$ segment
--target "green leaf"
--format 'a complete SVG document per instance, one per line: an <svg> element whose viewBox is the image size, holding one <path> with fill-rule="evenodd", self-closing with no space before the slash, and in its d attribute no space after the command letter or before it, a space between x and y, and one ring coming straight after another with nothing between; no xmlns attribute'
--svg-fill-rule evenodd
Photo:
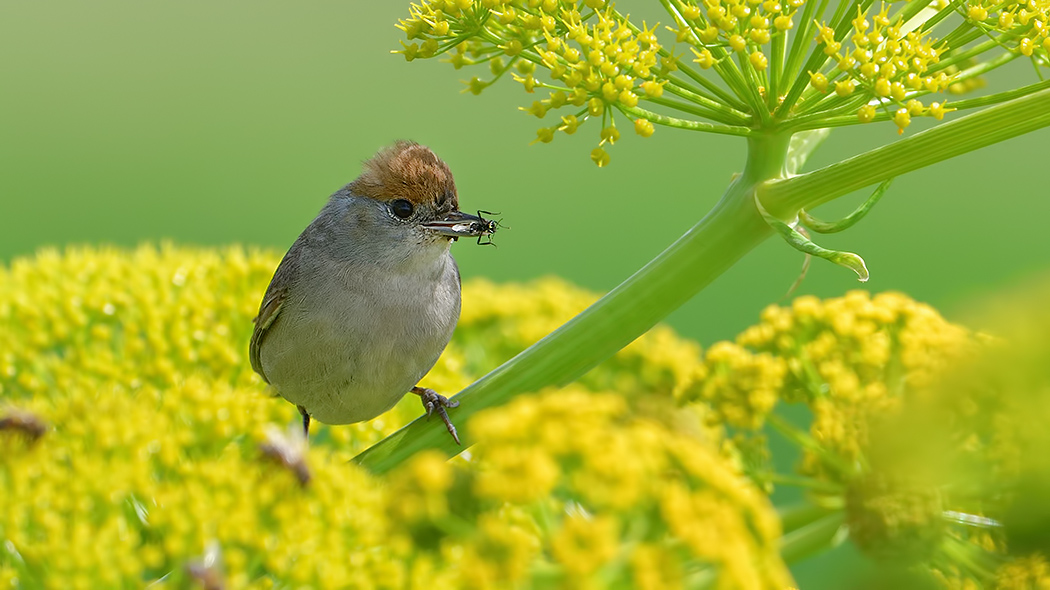
<svg viewBox="0 0 1050 590"><path fill-rule="evenodd" d="M820 233L834 233L842 231L851 227L861 220L882 197L891 185L893 179L888 179L879 185L873 194L856 210L840 220L829 222L821 220L810 215L804 209L799 211L799 218L801 223L810 230Z"/></svg>
<svg viewBox="0 0 1050 590"><path fill-rule="evenodd" d="M869 274L863 259L858 255L853 253L826 249L814 243L804 234L791 225L769 214L761 203L756 194L755 203L763 218L789 245L802 252L828 260L836 264L853 270L857 274L859 282L867 282Z"/></svg>

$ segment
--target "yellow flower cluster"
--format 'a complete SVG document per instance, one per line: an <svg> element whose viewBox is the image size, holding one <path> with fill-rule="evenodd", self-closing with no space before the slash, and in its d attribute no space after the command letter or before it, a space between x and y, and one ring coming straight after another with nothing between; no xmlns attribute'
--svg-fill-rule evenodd
<svg viewBox="0 0 1050 590"><path fill-rule="evenodd" d="M631 121L637 135L651 136L656 124L690 130L749 137L892 119L901 134L918 115L940 120L956 108L926 95L957 93L982 86L981 76L1020 56L1028 56L1037 67L1050 63L1049 0L985 0L885 3L845 0L832 3L801 0L658 0L673 26L633 22L608 0L422 0L398 26L408 37L399 53L409 60L444 56L455 68L488 63L492 78L472 77L466 90L478 94L509 72L530 94L541 88L550 92L521 110L543 119L552 111L571 110L538 130L535 142L549 143L561 132L572 134L590 119L601 117L600 139L590 158L599 168L611 162L607 147L620 139L617 114ZM1008 101L1007 93L956 104L959 109ZM693 59L682 59L676 45L687 45ZM550 82L537 77L540 68L548 70ZM984 55L1001 49L1007 53L992 58ZM945 32L939 40L930 36L935 29ZM669 30L675 38L661 41Z"/></svg>
<svg viewBox="0 0 1050 590"><path fill-rule="evenodd" d="M1050 590L1050 564L1044 556L1032 555L1012 560L1003 566L997 571L995 590Z"/></svg>
<svg viewBox="0 0 1050 590"><path fill-rule="evenodd" d="M925 388L924 396L905 405L902 412L887 424L872 444L899 446L899 452L889 456L889 467L915 470L915 456L931 483L961 498L966 505L994 519L992 543L985 539L966 561L944 569L950 588L974 588L974 581L999 589L1050 587L1050 506L1045 502L1050 493L1050 433L1046 426L1050 419L1050 312L1046 305L1050 283L1045 280L1028 284L1008 295L992 298L977 318L998 337L987 345L980 356L957 364ZM999 565L990 575L987 564Z"/></svg>
<svg viewBox="0 0 1050 590"><path fill-rule="evenodd" d="M925 115L941 120L948 110L943 102L932 102L928 107L915 97L921 94L942 92L948 89L953 80L945 71L932 72L931 67L938 63L941 55L948 47L931 39L921 30L906 31L903 16L899 15L891 21L888 4L883 3L879 11L868 21L868 13L858 7L856 16L851 22L853 34L847 43L836 39L836 30L822 22L818 30L818 39L824 46L824 53L834 60L836 68L835 75L830 78L821 73L811 74L811 86L823 93L833 83L835 95L848 98L858 87L866 90L865 94L886 101L882 106L895 105L893 119L901 134L910 123L911 117ZM868 122L874 119L877 106L869 103L860 107L856 114L861 122Z"/></svg>
<svg viewBox="0 0 1050 590"><path fill-rule="evenodd" d="M770 482L799 483L814 491L822 504L843 508L852 541L866 554L885 559L928 562L940 557L939 549L945 536L957 534L944 521L945 510L965 510L967 505L943 495L928 464L912 463L918 470L888 469L879 461L899 447L891 441L871 442L887 419L898 415L906 403L930 397L925 391L954 364L973 357L983 346L972 333L943 319L935 310L898 293L871 294L853 290L842 297L823 300L810 296L798 297L789 307L771 306L762 312L760 323L743 331L734 342L712 344L704 358L705 375L681 396L682 401L699 400L712 404L711 417L741 430L732 440L746 471L760 486ZM764 437L756 432L768 423L782 435L799 444L802 455L798 477L772 474ZM779 403L805 403L813 418L805 431L772 413ZM966 535L950 537L964 547L969 547Z"/></svg>
<svg viewBox="0 0 1050 590"><path fill-rule="evenodd" d="M861 456L867 440L867 417L898 406L903 390L921 388L951 362L974 348L974 339L967 330L946 321L933 309L898 293L883 293L873 296L863 291L851 291L843 297L823 300L810 296L798 297L790 307L771 306L762 312L760 323L741 332L735 343L723 342L712 345L706 353L701 377L679 397L685 401L699 399L713 404L713 417L740 428L758 429L777 402L806 402L814 414L810 435L843 461L851 464ZM812 475L824 475L828 467L822 455L811 450L805 453L803 472Z"/></svg>
<svg viewBox="0 0 1050 590"><path fill-rule="evenodd" d="M592 117L601 117L602 123L599 145L592 152L592 159L599 166L608 165L609 157L603 146L615 143L620 135L612 115L612 108L637 106L640 100L663 96L663 84L655 72L674 68L674 59L660 58L661 48L653 27L634 28L604 0L589 0L579 3L563 0L427 0L411 7L411 16L398 24L410 41L422 38L422 42L403 43L402 54L409 60L426 57L454 48L448 60L458 69L464 65L488 62L495 77L487 82L475 77L468 84L468 89L476 95L513 67L518 70L512 76L531 94L538 88L550 89L549 97L535 101L523 111L543 119L549 111L576 106L575 112L561 116L555 125L538 129L536 142L548 143L560 131L570 135ZM653 124L644 118L636 118L633 129L644 138L653 134ZM554 83L543 83L534 77L537 64L547 68Z"/></svg>
<svg viewBox="0 0 1050 590"><path fill-rule="evenodd" d="M689 43L699 65L703 69L709 69L729 54L725 49L744 56L755 70L760 72L766 70L769 64L768 57L772 36L794 28L798 9L805 5L805 0L788 0L783 3L777 0L750 1L742 0L706 0L698 3L679 1L675 15L678 28L673 30L678 41Z"/></svg>
<svg viewBox="0 0 1050 590"><path fill-rule="evenodd" d="M239 248L201 249L144 246L134 250L73 248L16 260L0 271L0 532L0 586L88 588L130 586L183 587L190 581L222 580L227 587L407 588L414 587L493 587L500 580L521 580L521 587L543 587L550 575L584 579L592 570L662 588L677 567L683 574L699 562L725 566L710 572L726 587L776 588L785 575L776 555L777 522L767 503L702 441L718 439L716 429L698 435L631 409L640 398L666 400L693 380L698 348L664 329L642 338L565 392L555 392L477 415L471 426L479 441L475 459L452 466L425 454L382 480L347 463L354 454L422 413L417 400L407 399L390 412L367 423L314 430L309 447L273 424L298 424L295 407L271 396L247 364L246 349L258 301L279 259L276 254ZM551 279L533 285L501 286L478 282L464 284L464 315L452 343L426 382L451 394L586 306L594 296ZM637 521L662 523L638 543ZM657 481L669 482L662 496Z"/></svg>
<svg viewBox="0 0 1050 590"><path fill-rule="evenodd" d="M984 33L992 32L1003 33L1012 41L1011 48L1019 54L1028 57L1041 57L1045 65L1050 57L1050 0L1009 0L1005 2L995 2L988 0L972 0L964 4L965 16L968 22L978 30Z"/></svg>
<svg viewBox="0 0 1050 590"><path fill-rule="evenodd" d="M633 414L620 394L595 394L575 385L565 389L517 399L504 407L482 411L471 420L470 428L479 441L472 459L448 464L436 456L418 455L408 467L428 475L416 479L434 482L423 498L404 491L419 484L396 482L392 491L415 516L413 530L420 535L430 535L434 555L461 554L471 566L462 572L468 587L632 587L648 589L683 587L685 571L712 581L717 588L784 588L790 579L778 555L779 524L762 493L748 484L710 447L695 438ZM466 522L474 524L474 534L465 540L453 533Z"/></svg>
<svg viewBox="0 0 1050 590"><path fill-rule="evenodd" d="M947 589L1036 588L1047 583L1049 509L1045 500L1050 491L1050 462L1044 450L1050 447L1050 379L1047 338L1050 320L1045 303L1050 285L1041 285L1026 296L994 301L995 339L949 323L933 309L894 292L872 296L859 290L828 300L800 296L788 307L772 306L763 311L760 323L742 332L734 342L715 343L706 352L701 376L679 396L683 401L702 400L713 404L710 416L739 430L732 439L746 471L761 485L769 481L806 486L814 502L830 510L840 510L852 542L867 555L883 560L927 566ZM772 473L761 429L766 425L801 448L800 476ZM775 404L804 402L813 417L807 430L800 429L771 411Z"/></svg>

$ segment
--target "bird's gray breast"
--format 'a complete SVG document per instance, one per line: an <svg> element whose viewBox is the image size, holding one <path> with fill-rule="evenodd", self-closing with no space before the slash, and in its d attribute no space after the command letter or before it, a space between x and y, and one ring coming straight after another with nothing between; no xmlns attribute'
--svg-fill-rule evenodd
<svg viewBox="0 0 1050 590"><path fill-rule="evenodd" d="M290 402L304 406L315 419L324 423L341 424L368 420L388 410L431 369L450 339L460 312L460 281L455 263L447 249L428 261L395 271L383 266L347 262L305 263L261 352L261 362L272 385Z"/></svg>

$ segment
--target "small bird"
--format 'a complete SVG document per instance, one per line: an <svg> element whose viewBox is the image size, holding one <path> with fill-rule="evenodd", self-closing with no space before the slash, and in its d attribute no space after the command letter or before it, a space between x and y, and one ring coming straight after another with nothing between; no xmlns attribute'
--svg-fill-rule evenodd
<svg viewBox="0 0 1050 590"><path fill-rule="evenodd" d="M445 410L459 405L430 389L417 386L450 341L461 310L461 278L449 247L458 237L484 237L496 231L497 223L459 211L457 191L449 167L426 146L401 140L364 163L362 175L332 195L325 206L294 243L280 263L263 298L250 343L251 367L302 413L304 434L308 435L311 417L325 424L346 424L372 419L393 407L408 391L420 396L428 416L437 413L458 445L459 437Z"/></svg>

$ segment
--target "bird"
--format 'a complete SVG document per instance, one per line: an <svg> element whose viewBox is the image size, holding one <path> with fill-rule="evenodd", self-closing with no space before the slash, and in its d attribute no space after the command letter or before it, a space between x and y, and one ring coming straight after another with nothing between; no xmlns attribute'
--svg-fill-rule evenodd
<svg viewBox="0 0 1050 590"><path fill-rule="evenodd" d="M496 230L497 222L460 211L457 190L450 168L430 149L412 141L398 141L364 162L360 176L331 195L319 213L298 237L280 262L261 301L249 347L251 367L282 397L297 407L302 417L303 435L308 437L311 419L327 424L348 424L371 419L389 410L408 392L419 395L427 415L438 414L457 445L462 443L446 409L458 407L458 402L418 385L450 341L461 310L461 275L449 248L459 237L491 236Z"/></svg>

